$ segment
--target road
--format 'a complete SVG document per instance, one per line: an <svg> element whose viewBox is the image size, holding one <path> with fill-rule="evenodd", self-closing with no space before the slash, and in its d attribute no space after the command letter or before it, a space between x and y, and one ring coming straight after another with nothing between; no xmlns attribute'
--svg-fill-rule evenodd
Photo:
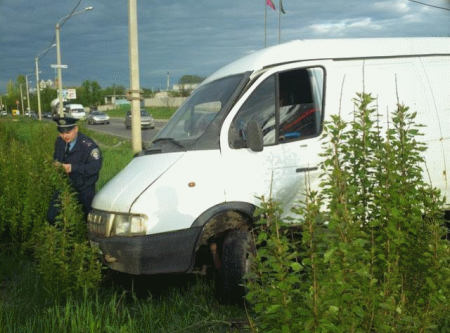
<svg viewBox="0 0 450 333"><path fill-rule="evenodd" d="M86 125L89 129L125 138L131 140L131 129L126 129L124 123L124 119L115 118L110 119L110 124ZM166 121L162 121L156 120L155 123L156 127L153 129L141 129L142 138L143 143L150 143L156 135L166 123Z"/></svg>

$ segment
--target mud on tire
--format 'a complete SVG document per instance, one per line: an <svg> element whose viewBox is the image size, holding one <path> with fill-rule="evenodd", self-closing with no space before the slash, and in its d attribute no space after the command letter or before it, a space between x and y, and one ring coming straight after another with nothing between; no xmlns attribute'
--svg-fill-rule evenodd
<svg viewBox="0 0 450 333"><path fill-rule="evenodd" d="M245 230L232 230L225 236L222 248L222 266L219 272L219 278L220 298L223 302L232 303L242 303L246 294L246 290L243 285L245 282L244 276L250 268L250 257L255 254L255 247L250 232Z"/></svg>

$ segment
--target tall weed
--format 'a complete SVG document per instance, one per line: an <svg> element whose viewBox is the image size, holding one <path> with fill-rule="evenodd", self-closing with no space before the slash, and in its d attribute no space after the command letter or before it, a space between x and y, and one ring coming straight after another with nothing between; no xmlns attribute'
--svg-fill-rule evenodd
<svg viewBox="0 0 450 333"><path fill-rule="evenodd" d="M76 195L70 183L62 170L55 173L56 181L60 186L59 190L60 206L60 212L56 219L55 227L47 224L40 232L36 245L35 255L38 263L38 269L43 276L44 284L49 291L56 295L65 296L75 291L80 291L84 288L95 290L98 286L101 279L101 272L102 266L96 249L89 246L86 236L86 224L81 207L76 199Z"/></svg>
<svg viewBox="0 0 450 333"><path fill-rule="evenodd" d="M45 123L25 121L21 122L0 122L0 181L3 185L0 189L0 234L3 245L19 247L22 251L35 257L48 289L62 295L84 288L95 288L101 278L101 265L96 253L90 246L86 238L86 225L80 208L75 198L67 177L53 167L52 156L56 134L53 127ZM62 205L56 228L46 222L46 213L53 194L57 189L61 192Z"/></svg>
<svg viewBox="0 0 450 333"><path fill-rule="evenodd" d="M257 229L259 249L255 261L255 271L249 277L247 298L254 306L256 326L265 332L426 332L437 328L449 309L447 297L450 286L448 263L450 256L442 212L443 200L439 192L422 180L422 168L425 163L421 154L427 148L416 139L420 132L420 126L414 124L415 113L411 113L406 106L400 105L392 115L389 127L383 133L378 124L379 116L371 106L374 100L370 94L362 93L355 101L357 108L353 122L347 124L337 115L325 126L323 161L321 167L324 172L320 192L315 192L307 187L307 199L293 210L300 217L293 222L296 227L301 229L301 236L293 239L284 236L284 222L279 221L279 211L271 200L263 201L261 213L264 217Z"/></svg>

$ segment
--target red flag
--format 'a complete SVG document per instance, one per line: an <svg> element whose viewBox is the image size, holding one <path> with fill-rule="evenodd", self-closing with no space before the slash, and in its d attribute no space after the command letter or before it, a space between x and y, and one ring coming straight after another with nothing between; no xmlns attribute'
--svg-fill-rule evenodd
<svg viewBox="0 0 450 333"><path fill-rule="evenodd" d="M266 4L272 8L274 10L276 10L274 3L273 4L272 0L266 0Z"/></svg>
<svg viewBox="0 0 450 333"><path fill-rule="evenodd" d="M282 0L280 0L279 4L280 12L284 14L286 14L283 7Z"/></svg>

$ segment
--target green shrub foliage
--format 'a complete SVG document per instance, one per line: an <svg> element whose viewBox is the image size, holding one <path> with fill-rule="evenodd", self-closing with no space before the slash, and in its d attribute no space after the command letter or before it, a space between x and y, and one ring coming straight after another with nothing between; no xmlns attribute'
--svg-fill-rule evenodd
<svg viewBox="0 0 450 333"><path fill-rule="evenodd" d="M55 169L52 159L56 130L46 122L24 121L14 122L0 122L0 193L0 229L1 249L14 247L35 258L39 269L49 290L62 295L87 288L94 289L100 280L101 264L95 251L90 247L86 237L86 225L80 207L75 199L70 183L63 172ZM61 192L61 210L56 226L50 226L46 220L46 214L51 198L57 189Z"/></svg>
<svg viewBox="0 0 450 333"><path fill-rule="evenodd" d="M0 235L3 245L20 245L24 251L30 250L35 242L37 233L44 223L47 209L53 191L51 177L51 154L53 147L48 130L34 122L0 122L0 185Z"/></svg>
<svg viewBox="0 0 450 333"><path fill-rule="evenodd" d="M54 173L55 178L54 180L60 192L60 211L55 226L47 224L40 231L36 246L35 254L38 261L38 269L43 276L46 287L52 294L65 296L75 291L80 291L86 288L90 290L95 290L101 278L101 263L96 249L89 246L86 236L86 224L81 207L76 200L76 196L69 181L62 169Z"/></svg>
<svg viewBox="0 0 450 333"><path fill-rule="evenodd" d="M417 140L421 126L414 124L415 113L400 104L392 115L387 128L381 129L378 122L380 116L371 106L374 100L370 94L362 93L355 100L356 109L353 122L347 123L339 116L334 116L325 127L321 185L319 193L307 187L306 200L293 209L298 217L289 227L280 218L281 211L275 202L262 198L262 206L258 213L262 216L256 229L258 250L254 263L254 270L249 274L247 299L254 305L256 327L265 332L423 332L436 331L445 318L449 308L447 299L450 289L449 250L442 210L444 201L438 191L427 184L422 177L422 169L427 165L421 154L427 148Z"/></svg>

